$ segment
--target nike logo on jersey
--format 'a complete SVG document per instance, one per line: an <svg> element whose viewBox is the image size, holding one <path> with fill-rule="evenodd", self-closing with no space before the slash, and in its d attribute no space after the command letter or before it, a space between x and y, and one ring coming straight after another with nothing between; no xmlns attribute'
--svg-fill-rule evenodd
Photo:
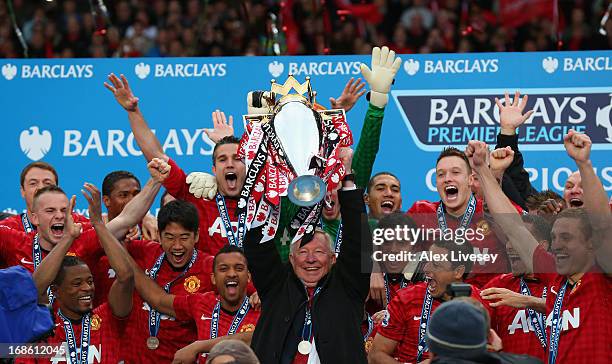
<svg viewBox="0 0 612 364"><path fill-rule="evenodd" d="M211 320L212 318L213 317L208 317L203 314L201 317L201 320Z"/></svg>
<svg viewBox="0 0 612 364"><path fill-rule="evenodd" d="M421 319L421 316L413 316L413 320L418 321Z"/></svg>
<svg viewBox="0 0 612 364"><path fill-rule="evenodd" d="M34 265L34 262L28 261L24 258L21 258L21 263L23 264Z"/></svg>

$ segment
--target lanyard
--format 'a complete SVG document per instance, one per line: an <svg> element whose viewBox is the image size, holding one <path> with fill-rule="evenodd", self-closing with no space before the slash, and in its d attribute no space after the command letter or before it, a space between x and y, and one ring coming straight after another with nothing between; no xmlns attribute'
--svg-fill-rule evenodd
<svg viewBox="0 0 612 364"><path fill-rule="evenodd" d="M67 345L68 345L68 352L71 364L88 364L88 358L90 335L90 327L91 317L89 312L82 317L81 328L81 337L80 346L81 350L80 357L80 361L78 358L75 336L70 320L67 318L58 309L58 314L63 322Z"/></svg>
<svg viewBox="0 0 612 364"><path fill-rule="evenodd" d="M152 337L156 337L158 333L160 326L160 313L156 310L151 307L149 315L149 333ZM194 248L191 259L189 263L182 273L164 285L163 289L164 289L168 294L173 283L185 275L187 272L193 265L197 259L198 253ZM162 264L165 257L165 253L162 253L158 258L155 264L150 270L148 275L151 279L155 280L158 272L160 269Z"/></svg>
<svg viewBox="0 0 612 364"><path fill-rule="evenodd" d="M308 302L307 301L306 307L306 311L304 324L302 332L302 340L305 341L310 342L312 338L312 318L310 306L310 302ZM321 289L321 287L318 287L315 291L311 299L308 300L311 301L310 300L314 301L314 299ZM308 292L307 295L308 297Z"/></svg>
<svg viewBox="0 0 612 364"><path fill-rule="evenodd" d="M564 296L568 283L567 279L565 283L559 290L555 302L553 309L552 316L552 320L549 351L548 364L555 364L557 357L560 334L562 327L562 323L561 310Z"/></svg>
<svg viewBox="0 0 612 364"><path fill-rule="evenodd" d="M536 335L542 347L546 350L547 342L545 328L543 319L542 314L536 312L532 309L527 309L528 314ZM531 296L531 293L526 283L522 277L520 281L521 294L527 296ZM544 288L543 293L543 298L547 297L546 296L546 288Z"/></svg>
<svg viewBox="0 0 612 364"><path fill-rule="evenodd" d="M371 334L374 326L373 321L370 315L366 313L367 317L368 325L368 329L366 333L363 337L364 342L367 341L368 338Z"/></svg>
<svg viewBox="0 0 612 364"><path fill-rule="evenodd" d="M21 214L21 219L24 230L27 233L34 231L34 228L29 219L26 212L25 212Z"/></svg>
<svg viewBox="0 0 612 364"><path fill-rule="evenodd" d="M247 314L250 308L248 297L245 297L242 305L239 310L234 316L233 320L227 333L226 336L233 335L237 330L243 320ZM218 332L218 322L219 324L221 305L218 301L213 310L212 318L210 328L210 339L214 339L217 338Z"/></svg>
<svg viewBox="0 0 612 364"><path fill-rule="evenodd" d="M428 321L430 316L433 300L433 298L427 290L422 307L420 323L419 328L419 341L417 349L417 362L420 362L423 354L428 348L426 342L425 335L428 325Z"/></svg>
<svg viewBox="0 0 612 364"><path fill-rule="evenodd" d="M246 212L239 213L238 218L238 226L237 230L238 236L235 235L231 225L231 221L229 217L228 210L225 201L224 197L218 192L216 196L216 201L219 214L222 220L225 232L230 245L234 245L242 248L242 244L245 232Z"/></svg>
<svg viewBox="0 0 612 364"><path fill-rule="evenodd" d="M458 227L458 229L465 229L469 226L474 215L476 209L476 205L477 201L473 194L470 197L466 210ZM444 233L448 228L444 211L444 206L442 200L438 207L436 212L437 216L438 224L440 228Z"/></svg>
<svg viewBox="0 0 612 364"><path fill-rule="evenodd" d="M388 277L388 273L384 273L384 282L386 295L387 301L387 305L389 305L391 301L391 289ZM402 275L402 277L400 283L400 289L406 288L408 285L408 283Z"/></svg>

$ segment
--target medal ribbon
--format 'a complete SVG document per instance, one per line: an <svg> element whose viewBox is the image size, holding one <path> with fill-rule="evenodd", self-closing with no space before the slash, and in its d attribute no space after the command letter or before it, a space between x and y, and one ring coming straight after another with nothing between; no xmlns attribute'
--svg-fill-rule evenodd
<svg viewBox="0 0 612 364"><path fill-rule="evenodd" d="M35 230L29 219L26 212L25 212L21 214L21 219L24 230L28 234Z"/></svg>
<svg viewBox="0 0 612 364"><path fill-rule="evenodd" d="M237 237L234 232L232 227L224 197L219 193L217 193L216 198L217 207L219 212L228 241L230 245L234 245L242 248L243 239L244 237L245 231L246 215L247 217L246 211L241 212L238 216Z"/></svg>
<svg viewBox="0 0 612 364"><path fill-rule="evenodd" d="M527 309L528 314L531 322L534 328L535 333L542 347L546 350L547 342L545 328L543 319L542 314L536 312L532 309ZM527 296L531 296L531 293L525 281L521 277L520 282L521 294ZM543 295L545 299L546 293L546 288L544 288Z"/></svg>
<svg viewBox="0 0 612 364"><path fill-rule="evenodd" d="M226 336L232 335L236 332L244 318L245 318L250 308L248 296L244 298L243 303L239 310L235 315ZM214 339L217 338L218 332L218 324L220 317L221 304L218 301L213 310L212 318L210 328L210 339Z"/></svg>
<svg viewBox="0 0 612 364"><path fill-rule="evenodd" d="M423 354L428 348L427 347L425 336L431 311L433 300L431 294L427 291L423 302L419 330L419 341L417 349L417 362L420 362Z"/></svg>
<svg viewBox="0 0 612 364"><path fill-rule="evenodd" d="M564 295L568 284L568 279L565 283L559 290L555 302L553 309L552 316L552 321L550 338L548 364L555 364L556 362L558 351L558 347L561 329L562 329L562 323L561 310L563 302Z"/></svg>
<svg viewBox="0 0 612 364"><path fill-rule="evenodd" d="M71 364L88 364L88 358L90 335L90 330L91 316L89 312L82 317L81 325L80 360L77 351L75 336L70 320L63 315L59 309L58 314L62 320L68 347L68 352Z"/></svg>
<svg viewBox="0 0 612 364"><path fill-rule="evenodd" d="M473 194L472 194L469 199L467 207L460 224L457 229L465 229L469 226L474 215L475 214L477 201ZM444 233L448 228L444 211L444 206L441 200L436 212L439 227Z"/></svg>
<svg viewBox="0 0 612 364"><path fill-rule="evenodd" d="M368 325L368 329L366 333L363 337L364 342L367 341L368 338L371 334L374 326L373 321L370 315L366 313L367 317Z"/></svg>
<svg viewBox="0 0 612 364"><path fill-rule="evenodd" d="M387 305L390 304L391 300L391 292L390 285L388 277L388 273L384 273L384 282L386 295L387 301ZM400 283L400 289L406 288L408 286L408 282L404 279L406 278L402 276Z"/></svg>
<svg viewBox="0 0 612 364"><path fill-rule="evenodd" d="M159 331L160 325L160 313L152 307L150 307L149 320L149 333L151 337L156 337ZM191 259L189 263L182 273L164 285L163 289L168 293L169 293L172 284L185 275L187 272L193 265L197 259L198 253L196 249L194 249ZM155 264L150 270L148 275L151 279L155 281L157 274L161 267L165 256L165 251L158 258Z"/></svg>
<svg viewBox="0 0 612 364"><path fill-rule="evenodd" d="M312 319L310 305L310 300L314 301L315 298L320 291L322 287L317 287L311 299L308 300L306 306L306 311L304 324L302 332L302 340L310 343L312 338ZM308 292L306 292L307 296L308 298Z"/></svg>

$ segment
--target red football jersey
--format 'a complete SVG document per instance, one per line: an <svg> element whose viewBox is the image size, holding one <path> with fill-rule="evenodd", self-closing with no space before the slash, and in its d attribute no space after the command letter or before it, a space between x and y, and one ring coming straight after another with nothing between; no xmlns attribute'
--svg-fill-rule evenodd
<svg viewBox="0 0 612 364"><path fill-rule="evenodd" d="M547 360L546 356L546 352L536 334L527 309L518 309L506 306L499 306L497 307L491 307L491 328L495 330L503 342L503 350L507 352L522 354L527 354L538 358L545 362ZM517 277L511 274L504 274L498 276L490 281L484 288L503 288L508 289L514 292L521 293L520 277ZM541 297L545 284L540 275L536 274L530 279L524 279L532 296Z"/></svg>
<svg viewBox="0 0 612 364"><path fill-rule="evenodd" d="M174 302L174 308L177 320L194 321L197 327L197 340L207 340L211 338L211 322L215 306L219 300L218 296L213 292L205 292L207 293L179 296L175 297ZM256 325L259 318L260 312L250 308L235 333L248 332L254 331ZM220 317L218 323L217 337L223 336L227 335L235 315L234 315L220 308Z"/></svg>
<svg viewBox="0 0 612 364"><path fill-rule="evenodd" d="M16 265L20 265L32 272L34 271L33 242L37 232L27 233L0 226L0 266L4 266L8 267ZM69 250L68 255L75 255L81 259L92 269L104 254L103 250L99 243L96 233L94 229L90 229L83 232L73 243ZM41 261L49 253L41 248L42 257Z"/></svg>
<svg viewBox="0 0 612 364"><path fill-rule="evenodd" d="M89 349L88 358L89 363L118 363L122 360L121 353L122 347L129 345L129 342L119 342L119 333L123 332L127 323L127 319L120 319L114 316L108 304L103 304L91 312ZM66 341L66 335L62 319L55 313L55 327L53 335L41 342L53 344L63 343L65 348L63 356L58 352L54 357L48 358L20 358L16 359L15 363L59 363L63 362L70 363L68 348ZM72 322L72 327L76 343L78 356L80 355L81 341L81 323Z"/></svg>
<svg viewBox="0 0 612 364"><path fill-rule="evenodd" d="M423 304L427 288L427 283L423 282L410 287L400 290L396 296L388 306L386 316L378 330L378 334L390 339L399 342L393 355L399 362L417 362L417 348L419 340L419 329ZM480 290L473 286L472 287L471 297L483 303L486 308L489 309L488 303L484 302L480 297ZM437 308L442 302L441 300L433 299L430 317ZM429 357L429 353L424 352L421 361Z"/></svg>
<svg viewBox="0 0 612 364"><path fill-rule="evenodd" d="M215 200L208 200L200 198L195 198L189 191L189 184L186 183L187 174L171 159L168 160L171 170L168 177L164 182L164 186L170 194L176 198L191 202L197 207L199 215L199 245L197 248L209 254L214 256L221 248L229 243L226 234L220 214ZM237 199L225 197L225 202L231 224L235 234L238 226L238 220L235 212L236 212Z"/></svg>
<svg viewBox="0 0 612 364"><path fill-rule="evenodd" d="M568 285L564 295L561 310L561 331L559 339L556 364L571 364L582 363L589 364L599 364L610 363L612 348L612 322L609 317L612 310L612 278L599 271L598 267L594 266L592 270L586 273L573 287ZM548 316L546 321L547 329L547 336L550 340L552 321L552 314L558 291L567 282L567 277L556 274L544 274L548 291L546 303ZM539 246L534 253L534 264L550 261L551 255ZM542 270L547 268L541 267L534 268Z"/></svg>
<svg viewBox="0 0 612 364"><path fill-rule="evenodd" d="M130 344L125 346L124 355L126 363L143 362L153 363L164 362L171 362L176 351L196 340L196 324L192 321L179 321L167 315L161 314L160 327L157 337L160 343L158 349L152 350L147 348L146 341L150 336L148 323L149 319L150 307L139 295L135 293L133 303L134 304L122 342ZM211 291L213 288L211 280L213 257L200 251L194 264L185 275L175 281L170 288L170 293L177 296L182 296ZM138 265L147 273L154 265L159 256L163 253L162 247L159 243L151 241L141 241L135 240L127 244L127 249ZM157 274L156 283L162 287L181 274L183 270L175 270L164 260Z"/></svg>
<svg viewBox="0 0 612 364"><path fill-rule="evenodd" d="M473 263L472 272L465 281L480 288L497 275L509 272L509 266L505 250L505 246L499 241L483 215L483 199L477 199L475 212L470 223L469 227L475 231L479 228L485 239L478 240L478 235L473 235L477 238L470 241L474 250L474 254L498 254L495 263L482 261ZM415 221L418 227L422 225L428 228L438 228L436 211L441 202L417 201L413 205L407 212ZM446 214L447 227L454 230L458 227L460 220ZM520 214L523 210L515 205Z"/></svg>
<svg viewBox="0 0 612 364"><path fill-rule="evenodd" d="M0 221L0 226L5 226L12 229L19 231L26 232L22 220L22 214L17 214ZM82 215L73 212L72 216L75 223L81 223L84 231L92 227L89 219ZM30 223L35 232L36 227Z"/></svg>

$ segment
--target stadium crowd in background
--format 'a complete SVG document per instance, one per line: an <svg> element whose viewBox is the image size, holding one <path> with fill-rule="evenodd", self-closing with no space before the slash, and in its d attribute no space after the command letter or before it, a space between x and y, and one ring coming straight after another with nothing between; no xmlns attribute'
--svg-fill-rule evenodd
<svg viewBox="0 0 612 364"><path fill-rule="evenodd" d="M13 28L12 15L23 34L30 58L91 57L163 57L273 55L276 42L279 54L299 55L310 54L369 54L371 44L386 44L398 53L433 53L610 49L612 45L612 21L606 24L607 35L600 32L600 21L608 5L606 0L590 1L558 1L558 13L553 11L554 0L523 1L411 0L334 1L304 0L222 1L176 0L104 0L106 12L97 5L101 2L66 0L43 1L12 0L0 3L0 58L19 58L25 55Z"/></svg>

